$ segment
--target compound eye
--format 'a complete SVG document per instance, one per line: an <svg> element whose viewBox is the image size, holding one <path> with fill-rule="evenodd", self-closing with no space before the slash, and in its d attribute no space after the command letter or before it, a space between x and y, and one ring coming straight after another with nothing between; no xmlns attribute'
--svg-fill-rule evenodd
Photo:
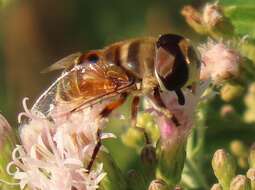
<svg viewBox="0 0 255 190"><path fill-rule="evenodd" d="M182 105L186 102L185 101L184 96L181 90L182 87L184 87L188 79L188 66L185 57L181 48L179 45L180 43L183 39L181 36L175 35L167 34L160 37L157 43L156 56L155 63L155 74L157 78L159 85L162 90L175 91L178 97L179 104Z"/></svg>
<svg viewBox="0 0 255 190"><path fill-rule="evenodd" d="M98 63L98 62L100 59L100 54L101 56L100 52L94 51L93 52L85 53L80 57L78 61L78 65L82 65L93 64L91 65Z"/></svg>
<svg viewBox="0 0 255 190"><path fill-rule="evenodd" d="M171 54L168 53L165 49L161 48L160 47L157 51L156 56L155 67L155 71L158 78L163 84L160 85L163 85L162 88L167 88L167 81L166 81L169 76L171 76L173 69L175 60L175 56Z"/></svg>
<svg viewBox="0 0 255 190"><path fill-rule="evenodd" d="M197 54L194 49L193 47L189 47L188 52L188 58L190 63L193 64L195 64L193 65L197 67L195 68L199 68L201 63L200 62L200 61Z"/></svg>
<svg viewBox="0 0 255 190"><path fill-rule="evenodd" d="M99 56L98 55L93 53L94 54L90 54L87 58L87 60L91 63L97 63L99 59Z"/></svg>

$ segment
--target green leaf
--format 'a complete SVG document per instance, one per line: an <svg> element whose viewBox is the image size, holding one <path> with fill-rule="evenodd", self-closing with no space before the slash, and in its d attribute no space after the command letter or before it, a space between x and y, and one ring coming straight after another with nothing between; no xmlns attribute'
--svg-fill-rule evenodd
<svg viewBox="0 0 255 190"><path fill-rule="evenodd" d="M235 33L239 35L248 35L253 38L255 38L255 25L251 23L253 23L255 19L255 5L254 0L245 0L247 1L239 0L224 0L220 1L220 3L224 8L224 12L226 16L230 19L235 28Z"/></svg>

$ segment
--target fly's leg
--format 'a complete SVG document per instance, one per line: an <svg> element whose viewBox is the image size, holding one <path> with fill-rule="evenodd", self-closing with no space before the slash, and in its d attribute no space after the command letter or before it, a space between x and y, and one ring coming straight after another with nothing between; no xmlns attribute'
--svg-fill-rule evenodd
<svg viewBox="0 0 255 190"><path fill-rule="evenodd" d="M150 144L151 142L149 136L146 132L144 128L140 127L138 127L136 126L137 122L137 117L139 105L140 99L138 96L135 96L132 101L131 114L131 127L133 127L143 133L145 138L145 142L146 144Z"/></svg>
<svg viewBox="0 0 255 190"><path fill-rule="evenodd" d="M99 151L102 144L100 136L101 131L102 130L98 129L97 134L97 143L93 151L91 159L87 167L87 169L86 167L88 173L90 172L94 162Z"/></svg>
<svg viewBox="0 0 255 190"><path fill-rule="evenodd" d="M180 90L182 89L176 89L175 92L178 98L178 101L179 105L184 105L185 103L185 97L182 91Z"/></svg>
<svg viewBox="0 0 255 190"><path fill-rule="evenodd" d="M168 117L171 118L171 119L176 126L179 126L180 124L176 117L172 114L170 112L167 108L162 99L160 95L160 90L157 86L154 90L154 92L152 100L153 102L155 108L156 106L157 111L158 111L164 114Z"/></svg>
<svg viewBox="0 0 255 190"><path fill-rule="evenodd" d="M124 103L126 99L128 94L126 93L122 93L119 98L115 101L111 102L103 108L99 115L103 118L108 117L112 111L116 109ZM98 129L97 134L97 143L93 151L91 159L87 167L87 169L88 173L89 173L92 167L98 153L102 144L100 136L101 131L102 130Z"/></svg>
<svg viewBox="0 0 255 190"><path fill-rule="evenodd" d="M139 106L140 98L137 96L135 96L132 101L131 110L131 127L136 127L137 121L137 117Z"/></svg>
<svg viewBox="0 0 255 190"><path fill-rule="evenodd" d="M105 108L102 108L104 109L100 112L100 116L104 118L109 116L113 110L117 109L119 107L126 101L128 94L126 93L122 93L119 98L120 99L116 99L118 100L112 102L105 106Z"/></svg>

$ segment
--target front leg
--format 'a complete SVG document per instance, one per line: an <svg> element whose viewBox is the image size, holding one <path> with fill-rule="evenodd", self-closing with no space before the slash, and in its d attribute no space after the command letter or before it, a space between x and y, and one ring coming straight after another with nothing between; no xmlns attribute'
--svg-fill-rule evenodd
<svg viewBox="0 0 255 190"><path fill-rule="evenodd" d="M103 108L103 109L100 113L99 115L104 118L109 116L111 113L113 111L119 107L126 101L128 95L125 91L125 93L122 93L118 99L112 102L111 102Z"/></svg>
<svg viewBox="0 0 255 190"><path fill-rule="evenodd" d="M118 99L106 105L103 109L99 114L100 116L104 118L109 116L112 111L116 109L124 103L126 99L128 94L126 93L122 93ZM98 153L102 144L100 136L102 130L98 129L97 134L97 143L93 151L91 159L86 169L87 169L88 174L89 173L92 167Z"/></svg>
<svg viewBox="0 0 255 190"><path fill-rule="evenodd" d="M137 118L139 107L140 98L139 96L135 96L132 101L131 110L131 127L133 127L144 134L145 142L147 144L151 144L151 140L150 140L149 136L145 130L145 128L139 127L136 126L137 122Z"/></svg>
<svg viewBox="0 0 255 190"><path fill-rule="evenodd" d="M160 95L160 91L159 87L156 87L154 90L153 95L154 96L150 97L150 100L154 108L158 111L164 114L166 117L171 118L171 120L176 124L174 125L179 126L180 124L176 117L168 110Z"/></svg>

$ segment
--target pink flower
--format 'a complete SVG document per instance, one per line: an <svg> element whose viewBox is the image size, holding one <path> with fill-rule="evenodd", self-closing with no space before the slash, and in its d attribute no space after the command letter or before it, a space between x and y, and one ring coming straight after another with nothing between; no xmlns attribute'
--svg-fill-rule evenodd
<svg viewBox="0 0 255 190"><path fill-rule="evenodd" d="M157 117L156 120L160 129L161 138L163 147L169 148L177 143L183 144L186 140L194 124L195 115L195 111L197 106L205 97L204 92L208 88L209 82L205 81L198 84L193 94L189 89L183 90L185 98L185 105L179 105L176 95L172 92L165 92L161 94L161 96L168 110L175 116L179 123L178 127L175 122L171 119L167 118L162 114Z"/></svg>
<svg viewBox="0 0 255 190"><path fill-rule="evenodd" d="M228 47L228 46L221 42L217 43L210 40L209 39L208 43L203 45L199 47L199 50L201 54L201 62L202 60L200 79L203 80L211 79L216 83L220 82L220 81L229 79L233 77L238 77L240 72L240 68L239 68L241 60L241 58L239 54L234 50Z"/></svg>
<svg viewBox="0 0 255 190"><path fill-rule="evenodd" d="M163 115L159 115L156 119L160 129L161 135L161 139L164 147L164 143L169 144L165 147L171 148L170 144L183 143L186 139L194 124L195 115L196 107L205 97L204 93L209 86L210 82L218 83L222 82L233 77L237 77L240 71L239 67L241 58L238 53L231 49L221 42L217 43L210 40L207 44L204 45L199 48L201 55L202 61L200 73L200 81L197 81L196 88L193 93L188 89L182 89L183 93L184 93L186 102L183 106L179 105L177 99L176 95L172 92L165 92L161 94L161 96L168 110L175 116L179 123L179 126L176 126L172 119L167 118Z"/></svg>
<svg viewBox="0 0 255 190"><path fill-rule="evenodd" d="M26 99L23 101L25 112L20 115L19 118L25 115L28 119L28 122L23 124L20 130L22 145L18 145L13 152L13 161L9 164L8 169L9 174L19 181L20 188L24 189L26 185L32 189L49 190L55 190L59 189L64 190L72 190L72 188L76 188L78 190L93 190L98 188L98 184L106 174L103 171L103 166L95 161L94 166L89 173L86 169L91 159L92 154L98 141L97 132L99 128L103 127L104 120L96 118L96 111L85 109L71 114L66 118L62 118L63 120L54 117L54 122L47 119L38 114L33 113L26 107ZM99 136L102 140L108 138L114 137L114 135L109 133L103 133ZM16 172L11 172L12 167L16 168Z"/></svg>
<svg viewBox="0 0 255 190"><path fill-rule="evenodd" d="M174 144L186 141L188 135L192 128L194 124L195 113L197 106L202 100L206 98L205 92L208 87L210 83L219 83L224 81L233 77L238 77L240 70L240 65L241 59L239 54L229 47L222 42L218 43L209 40L207 44L203 45L199 48L201 55L202 62L200 70L200 81L196 81L196 89L193 90L193 92L188 89L182 89L186 100L185 105L179 105L176 94L172 92L165 92L161 93L161 97L168 109L174 116L179 123L179 126L176 126L176 122L173 122L173 119L170 119L161 114L160 114L155 118L159 126L160 130L162 143L167 143L166 147L172 147L168 144ZM211 95L215 95L212 92Z"/></svg>

